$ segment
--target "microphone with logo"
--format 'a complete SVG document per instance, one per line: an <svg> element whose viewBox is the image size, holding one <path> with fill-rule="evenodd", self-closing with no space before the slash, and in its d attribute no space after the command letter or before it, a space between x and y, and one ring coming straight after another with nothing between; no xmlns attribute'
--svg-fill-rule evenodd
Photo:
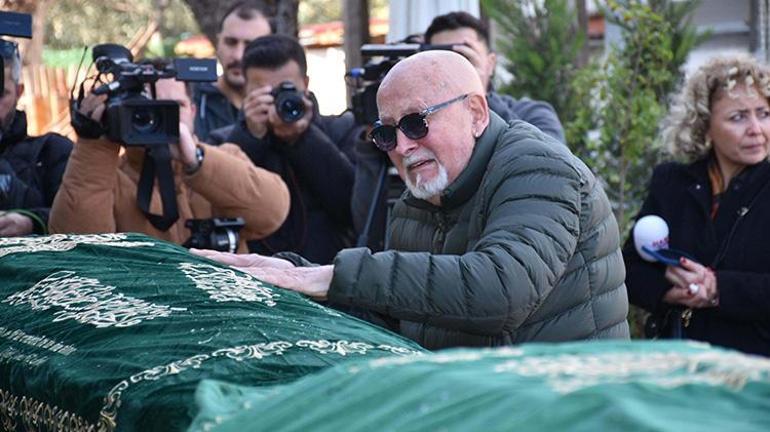
<svg viewBox="0 0 770 432"><path fill-rule="evenodd" d="M658 262L668 266L681 267L680 262L680 258L684 257L692 261L696 261L691 256L684 252L669 248L669 229L668 225L664 219L656 215L648 215L638 219L633 229L633 236L635 249L642 259L649 262ZM691 294L696 294L700 289L699 284L690 284L688 288Z"/></svg>

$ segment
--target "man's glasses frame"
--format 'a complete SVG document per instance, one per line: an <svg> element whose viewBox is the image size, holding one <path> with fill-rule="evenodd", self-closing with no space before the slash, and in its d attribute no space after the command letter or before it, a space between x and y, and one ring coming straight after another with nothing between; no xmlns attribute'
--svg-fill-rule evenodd
<svg viewBox="0 0 770 432"><path fill-rule="evenodd" d="M397 144L397 135L396 128L400 129L406 137L414 140L424 138L429 132L427 117L436 112L456 102L465 100L469 95L468 93L462 95L441 103L430 106L417 113L412 113L404 115L395 125L385 125L379 120L375 122L374 127L370 133L370 137L376 146L381 150L385 152L393 151Z"/></svg>

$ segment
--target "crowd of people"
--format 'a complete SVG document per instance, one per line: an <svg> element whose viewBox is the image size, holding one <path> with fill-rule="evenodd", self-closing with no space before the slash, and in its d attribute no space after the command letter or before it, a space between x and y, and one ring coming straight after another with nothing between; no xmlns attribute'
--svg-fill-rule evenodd
<svg viewBox="0 0 770 432"><path fill-rule="evenodd" d="M179 104L179 140L168 144L179 219L163 227L149 216L163 212L166 203L155 186L145 209L136 204L148 149L136 146L122 147L102 133L79 133L76 145L60 135L27 136L25 113L15 109L23 88L17 44L1 39L0 53L5 61L4 92L0 100L0 236L63 233L139 232L182 245L190 235L187 219L243 218L239 254L193 249L195 253L238 268L271 283L309 295L319 301L405 335L428 348L495 346L526 342L629 338L628 301L650 311L654 337L668 337L673 326L685 337L763 355L770 354L770 251L761 240L765 200L769 198L770 68L749 57L717 58L687 79L661 127L662 139L681 160L656 167L639 217L657 214L670 225L670 248L687 252L674 263L644 261L630 238L623 247L610 202L589 164L570 153L558 115L548 103L496 93L491 82L496 63L486 23L462 11L436 17L424 33L425 43L451 45L453 50L422 51L398 62L381 81L377 96L379 120L372 125L359 124L350 111L337 116L322 116L308 87L306 54L296 38L274 34L265 12L245 1L223 13L215 48L223 72L216 82L193 85L165 78L155 83L155 97ZM407 188L392 207L377 185L384 164L392 164ZM103 121L107 96L91 93L78 101L76 115L96 125ZM277 89L287 85L298 91L302 99L296 118L286 119L276 108ZM353 248L362 233L370 241Z"/></svg>

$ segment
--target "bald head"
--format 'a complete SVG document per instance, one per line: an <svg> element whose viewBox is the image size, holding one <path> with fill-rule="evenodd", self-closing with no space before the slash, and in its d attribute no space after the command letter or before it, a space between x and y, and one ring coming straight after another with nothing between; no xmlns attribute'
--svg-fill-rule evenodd
<svg viewBox="0 0 770 432"><path fill-rule="evenodd" d="M399 62L395 65L382 81L378 94L378 105L380 105L380 94L406 89L411 95L420 97L433 94L445 96L469 93L484 95L484 88L476 70L466 58L456 52L445 50L432 50L418 53ZM413 90L421 90L414 94Z"/></svg>
<svg viewBox="0 0 770 432"><path fill-rule="evenodd" d="M381 82L377 95L381 132L390 130L396 146L387 153L414 196L440 206L441 192L458 177L468 164L476 141L489 124L489 111L482 82L476 70L466 58L452 51L426 51L407 58L396 64ZM414 130L414 115L421 116L423 125Z"/></svg>

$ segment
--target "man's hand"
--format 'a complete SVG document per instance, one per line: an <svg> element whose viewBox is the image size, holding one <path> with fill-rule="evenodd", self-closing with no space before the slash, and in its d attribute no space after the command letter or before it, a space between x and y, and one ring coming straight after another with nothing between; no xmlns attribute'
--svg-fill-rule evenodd
<svg viewBox="0 0 770 432"><path fill-rule="evenodd" d="M226 265L241 268L246 268L255 267L285 269L295 267L292 263L283 259L270 257L257 254L236 254L203 249L197 249L191 248L190 252L196 255L213 260Z"/></svg>
<svg viewBox="0 0 770 432"><path fill-rule="evenodd" d="M107 99L107 95L94 95L90 93L83 98L83 99L78 110L79 112L92 119L100 123L106 107L105 103Z"/></svg>
<svg viewBox="0 0 770 432"><path fill-rule="evenodd" d="M1 214L0 215L0 237L7 237L22 236L30 234L33 232L34 226L32 219L22 214L13 212L6 212Z"/></svg>
<svg viewBox="0 0 770 432"><path fill-rule="evenodd" d="M242 255L206 250L190 249L191 253L228 265L252 275L268 283L305 294L318 300L325 300L333 277L333 265L314 267L294 267L289 261L255 254Z"/></svg>
<svg viewBox="0 0 770 432"><path fill-rule="evenodd" d="M264 86L251 90L244 99L243 109L246 125L250 133L255 137L261 139L267 134L269 127L269 119L268 117L271 107L274 111L274 97L269 93L273 90L271 86Z"/></svg>
<svg viewBox="0 0 770 432"><path fill-rule="evenodd" d="M172 158L184 164L185 168L189 171L195 170L199 162L196 157L196 140L186 124L179 122L179 143L170 145L169 147Z"/></svg>
<svg viewBox="0 0 770 432"><path fill-rule="evenodd" d="M452 50L462 55L473 65L480 77L488 77L491 73L484 66L482 59L483 54L480 48L475 48L472 42L467 40L462 43L452 45Z"/></svg>
<svg viewBox="0 0 770 432"><path fill-rule="evenodd" d="M295 143L305 132L309 126L313 116L313 103L308 97L303 95L303 100L305 107L305 112L302 118L293 123L286 123L282 121L278 115L274 104L271 105L268 115L269 121L274 135L282 141L289 144Z"/></svg>
<svg viewBox="0 0 770 432"><path fill-rule="evenodd" d="M333 275L333 265L326 265L315 267L296 267L289 269L283 269L263 267L236 267L240 270L248 273L259 279L277 286L307 295L317 300L326 300Z"/></svg>

